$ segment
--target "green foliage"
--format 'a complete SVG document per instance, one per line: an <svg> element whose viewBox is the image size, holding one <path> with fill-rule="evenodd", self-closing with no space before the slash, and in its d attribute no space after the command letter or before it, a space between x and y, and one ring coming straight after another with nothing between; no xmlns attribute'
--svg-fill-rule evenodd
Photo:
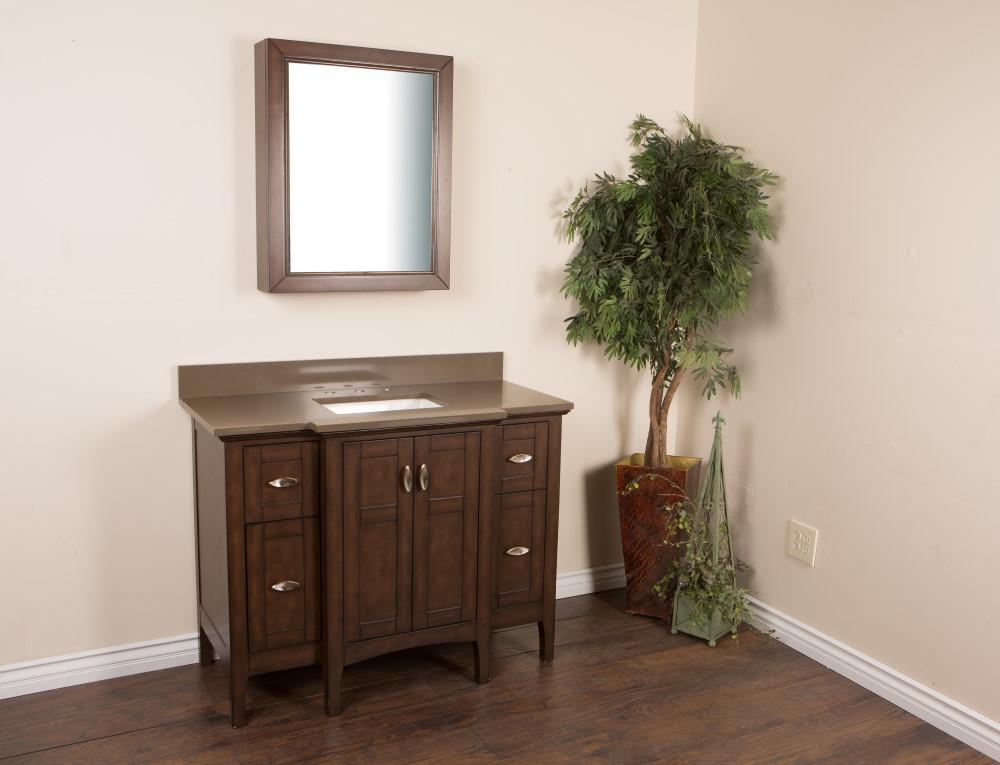
<svg viewBox="0 0 1000 765"><path fill-rule="evenodd" d="M666 601L678 589L682 590L691 605L689 619L701 629L707 629L714 613L718 613L725 625L739 625L749 613L748 590L737 585L736 571L744 569L746 565L733 559L727 517L724 507L708 502L701 506L689 498L685 498L661 508L665 518L663 545L676 551L666 574L653 588L654 593ZM653 473L645 473L626 486L626 492L635 491L643 481L668 481L664 476ZM675 494L677 487L670 484L670 492Z"/></svg>
<svg viewBox="0 0 1000 765"><path fill-rule="evenodd" d="M747 589L737 586L736 569L743 567L733 560L728 544L719 545L719 540L729 538L729 528L724 513L720 514L717 527L713 529L709 513L698 509L689 499L664 509L666 519L664 544L677 549L677 554L664 578L654 586L654 592L663 599L670 597L676 588L684 592L691 605L689 619L701 629L706 629L715 613L719 614L724 625L737 625L744 621L749 609Z"/></svg>
<svg viewBox="0 0 1000 765"><path fill-rule="evenodd" d="M579 249L566 266L562 292L578 304L578 312L567 319L567 340L572 344L590 340L603 344L606 355L653 374L659 405L651 415L651 430L665 430L671 383L689 369L703 385L703 394L710 398L724 387L739 395L739 372L725 360L731 350L706 335L722 319L745 310L749 283L756 260L751 247L752 237L771 238L764 188L775 183L778 177L744 159L740 147L722 145L704 136L699 126L683 117L684 135L674 140L654 121L640 114L631 126L631 172L623 179L603 172L578 193L564 214L568 239L580 241Z"/></svg>

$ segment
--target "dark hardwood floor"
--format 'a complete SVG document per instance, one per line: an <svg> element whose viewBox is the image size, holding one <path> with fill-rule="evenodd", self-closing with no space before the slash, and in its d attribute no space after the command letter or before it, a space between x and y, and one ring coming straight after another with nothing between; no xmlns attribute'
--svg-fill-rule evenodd
<svg viewBox="0 0 1000 765"><path fill-rule="evenodd" d="M251 682L249 726L235 731L228 726L225 670L218 664L206 670L194 665L0 701L0 758L11 763L188 763L195 765L271 763L658 763L755 764L844 763L848 765L989 765L992 761L905 712L764 635L748 631L711 649L695 639L671 635L661 622L622 613L620 591L560 600L554 664L539 664L535 627L509 630L494 636L494 681L483 687L472 682L472 646L446 646L381 657L347 669L341 717L323 716L320 673L316 669L266 675Z"/></svg>

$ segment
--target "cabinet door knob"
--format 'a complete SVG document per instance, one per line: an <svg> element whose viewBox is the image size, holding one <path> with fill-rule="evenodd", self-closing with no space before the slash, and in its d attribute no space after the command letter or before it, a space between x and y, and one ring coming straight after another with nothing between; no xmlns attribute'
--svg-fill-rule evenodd
<svg viewBox="0 0 1000 765"><path fill-rule="evenodd" d="M300 588L300 583L292 580L285 580L271 585L271 589L280 592L287 592L296 590Z"/></svg>
<svg viewBox="0 0 1000 765"><path fill-rule="evenodd" d="M419 471L419 486L422 491L426 491L429 485L429 470L426 464L421 464Z"/></svg>
<svg viewBox="0 0 1000 765"><path fill-rule="evenodd" d="M532 455L524 453L519 453L511 456L507 458L507 462L520 464L530 462L532 459Z"/></svg>
<svg viewBox="0 0 1000 765"><path fill-rule="evenodd" d="M411 466L406 465L402 472L402 481L404 490L408 493L412 492L413 484L413 472Z"/></svg>
<svg viewBox="0 0 1000 765"><path fill-rule="evenodd" d="M530 548L522 546L515 546L505 551L506 555L515 557L524 555L530 552Z"/></svg>
<svg viewBox="0 0 1000 765"><path fill-rule="evenodd" d="M286 488L294 486L299 483L298 479L293 477L280 477L275 479L268 481L269 485L276 488Z"/></svg>

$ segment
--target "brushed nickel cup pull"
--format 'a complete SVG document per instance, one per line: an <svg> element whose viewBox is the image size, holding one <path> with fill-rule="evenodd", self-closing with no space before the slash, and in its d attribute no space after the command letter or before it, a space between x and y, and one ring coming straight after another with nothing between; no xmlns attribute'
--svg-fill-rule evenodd
<svg viewBox="0 0 1000 765"><path fill-rule="evenodd" d="M285 580L271 585L271 589L280 592L287 592L296 590L300 588L300 583L292 580Z"/></svg>
<svg viewBox="0 0 1000 765"><path fill-rule="evenodd" d="M426 464L421 464L419 471L419 486L422 491L426 491L429 485L429 470Z"/></svg>
<svg viewBox="0 0 1000 765"><path fill-rule="evenodd" d="M298 479L293 477L280 477L275 479L268 481L269 485L276 488L286 488L294 486L299 483Z"/></svg>
<svg viewBox="0 0 1000 765"><path fill-rule="evenodd" d="M505 551L506 555L515 557L524 555L530 552L530 548L522 546L515 546Z"/></svg>
<svg viewBox="0 0 1000 765"><path fill-rule="evenodd" d="M506 460L509 462L518 464L530 462L533 458L532 455L524 453L519 453L511 456Z"/></svg>
<svg viewBox="0 0 1000 765"><path fill-rule="evenodd" d="M403 487L406 493L411 493L413 488L413 472L411 466L408 465L403 469L402 478Z"/></svg>

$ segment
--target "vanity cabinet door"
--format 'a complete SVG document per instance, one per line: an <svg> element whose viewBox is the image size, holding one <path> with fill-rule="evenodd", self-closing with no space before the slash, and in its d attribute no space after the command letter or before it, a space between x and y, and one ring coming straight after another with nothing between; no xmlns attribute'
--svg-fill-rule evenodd
<svg viewBox="0 0 1000 765"><path fill-rule="evenodd" d="M413 598L412 628L416 630L473 620L476 607L480 432L417 436L414 442Z"/></svg>
<svg viewBox="0 0 1000 765"><path fill-rule="evenodd" d="M351 642L407 632L411 631L411 593L413 497L416 481L412 471L413 438L388 438L345 443L343 447L344 603L344 628L346 641Z"/></svg>

